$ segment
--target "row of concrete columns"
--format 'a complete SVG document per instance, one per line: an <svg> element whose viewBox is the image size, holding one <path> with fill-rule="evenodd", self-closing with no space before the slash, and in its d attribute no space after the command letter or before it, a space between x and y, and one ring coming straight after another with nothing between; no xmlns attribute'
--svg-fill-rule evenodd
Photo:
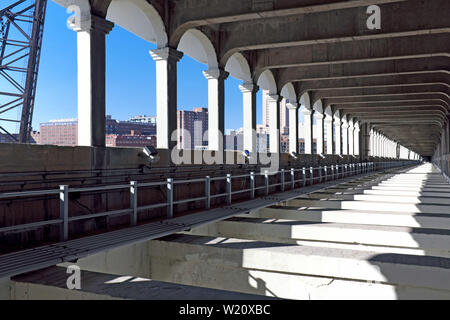
<svg viewBox="0 0 450 320"><path fill-rule="evenodd" d="M375 157L395 158L415 160L419 160L420 156L414 152L400 145L396 142L390 139L381 133L374 129L370 130L370 138L369 155Z"/></svg>
<svg viewBox="0 0 450 320"><path fill-rule="evenodd" d="M77 32L78 50L78 91L79 145L92 146L105 146L105 37L112 30L114 24L92 14L88 20L71 26ZM171 149L176 145L177 113L177 64L184 54L170 47L154 49L150 53L156 64L157 136L158 149ZM305 107L303 111L304 119L305 154L313 154L313 116L316 120L317 130L316 144L318 154L324 154L326 139L327 154L360 155L360 139L359 124L350 119L328 116ZM208 107L209 117L208 140L210 150L224 150L223 138L225 117L224 112L225 108L224 97L225 83L228 73L217 67L203 72L208 81ZM254 83L245 83L240 86L243 96L243 131L244 149L256 153L256 94L259 88ZM270 117L269 117L270 153L280 153L280 104L282 97L276 94L269 94L267 100ZM300 104L290 101L287 105L289 116L289 151L299 153L298 109ZM377 134L372 155L396 157L396 145Z"/></svg>

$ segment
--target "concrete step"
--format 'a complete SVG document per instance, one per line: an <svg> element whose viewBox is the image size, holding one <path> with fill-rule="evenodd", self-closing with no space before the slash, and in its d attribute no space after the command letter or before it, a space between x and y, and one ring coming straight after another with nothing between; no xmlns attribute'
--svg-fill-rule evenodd
<svg viewBox="0 0 450 320"><path fill-rule="evenodd" d="M365 194L378 195L395 195L402 196L431 197L450 198L450 192L429 192L423 191L425 192L415 191L405 191L383 190L372 190L368 189L370 190L365 190L361 191Z"/></svg>
<svg viewBox="0 0 450 320"><path fill-rule="evenodd" d="M415 228L425 228L450 230L450 216L445 214L438 215L424 214L418 214L402 212L389 212L365 210L338 210L330 209L300 210L294 207L278 206L274 206L251 212L247 217L283 219L288 220L333 223L366 224L371 225L376 225L399 226Z"/></svg>
<svg viewBox="0 0 450 320"><path fill-rule="evenodd" d="M450 230L414 230L405 227L375 226L335 223L302 222L290 220L272 219L245 217L238 217L197 228L188 233L194 235L255 240L296 245L367 251L379 253L393 253L450 258L450 250L447 244L450 240L447 234L450 234ZM437 245L433 236L438 233L438 245L444 248L424 248ZM376 237L385 237L380 240ZM421 239L428 239L423 241L423 247ZM346 235L341 237L342 232Z"/></svg>
<svg viewBox="0 0 450 320"><path fill-rule="evenodd" d="M374 190L396 191L414 191L421 192L419 191L428 192L450 192L450 190L448 190L444 188L434 188L414 186L405 187L401 187L395 186L397 187L385 186L372 186L371 189Z"/></svg>
<svg viewBox="0 0 450 320"><path fill-rule="evenodd" d="M152 278L164 281L214 288L219 287L226 290L296 299L344 299L355 298L360 299L425 298L450 298L450 259L437 257L397 254L381 254L356 250L303 246L228 238L223 238L187 235L176 235L149 242Z"/></svg>
<svg viewBox="0 0 450 320"><path fill-rule="evenodd" d="M396 182L382 182L378 185L381 186L386 186L391 187L389 186L396 187L410 187L435 188L444 189L448 191L450 191L450 186L447 182L447 184L438 184L420 183L416 183Z"/></svg>
<svg viewBox="0 0 450 320"><path fill-rule="evenodd" d="M426 204L420 204L398 203L377 201L361 201L353 200L355 201L337 200L314 200L303 198L298 198L287 201L285 205L298 207L321 208L343 209L360 210L370 210L371 208L378 211L393 212L427 213L442 214L450 214L450 206L446 205Z"/></svg>
<svg viewBox="0 0 450 320"><path fill-rule="evenodd" d="M26 274L14 277L11 281L11 298L15 300L122 300L241 300L252 300L269 299L267 297L220 290L183 285L130 276L115 275L86 271L82 271L80 281L81 289L77 290L69 290L66 283L67 279L70 275L66 273L67 268L54 266L49 268Z"/></svg>
<svg viewBox="0 0 450 320"><path fill-rule="evenodd" d="M375 246L394 247L421 249L428 255L449 257L450 251L450 230L400 227L396 226L363 225L343 223L325 223L272 219L250 218L236 217L216 223L216 230L211 234L206 234L211 236L258 240L283 243L297 243L296 240L303 240ZM385 248L386 252L390 252L389 248Z"/></svg>
<svg viewBox="0 0 450 320"><path fill-rule="evenodd" d="M393 194L393 195L364 194L349 194L331 193L317 192L308 196L309 198L320 199L329 199L352 200L364 201L381 202L394 202L399 203L420 204L418 203L427 204L450 204L450 198L445 198L433 196L429 197L420 196L420 197L400 195Z"/></svg>

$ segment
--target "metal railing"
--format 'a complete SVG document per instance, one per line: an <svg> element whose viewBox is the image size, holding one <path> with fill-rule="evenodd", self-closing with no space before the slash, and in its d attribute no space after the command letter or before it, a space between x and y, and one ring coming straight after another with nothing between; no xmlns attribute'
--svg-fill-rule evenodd
<svg viewBox="0 0 450 320"><path fill-rule="evenodd" d="M230 174L219 177L213 177L207 176L203 178L180 180L169 178L165 181L141 183L134 181L127 184L81 188L71 188L67 185L61 185L59 189L0 193L0 199L6 199L59 194L59 219L48 220L0 228L0 233L10 232L51 225L60 225L60 241L67 241L69 237L69 223L77 221L101 217L113 216L130 215L130 226L136 226L140 211L167 207L167 219L173 219L174 205L200 201L204 201L206 210L211 208L211 200L217 198L225 198L226 205L231 205L233 195L245 193L249 193L250 199L254 199L258 190L264 190L264 196L270 195L270 188L278 187L282 191L295 189L298 184L303 187L356 175L412 164L412 161L393 161L391 162L368 162L326 166L282 169L274 172L267 171L259 173L251 172L247 174L234 176ZM70 217L69 212L69 194L73 193L120 190L129 190L130 208ZM138 206L138 190L145 188L160 187L165 185L167 194L165 202L141 206ZM204 196L174 201L174 186L188 183L204 183ZM215 181L222 181L226 180L226 193L211 194L211 183ZM249 188L236 190L231 189L233 179L249 179ZM264 185L257 185L256 181L258 176L262 176L264 180ZM279 182L270 183L270 178L280 175Z"/></svg>

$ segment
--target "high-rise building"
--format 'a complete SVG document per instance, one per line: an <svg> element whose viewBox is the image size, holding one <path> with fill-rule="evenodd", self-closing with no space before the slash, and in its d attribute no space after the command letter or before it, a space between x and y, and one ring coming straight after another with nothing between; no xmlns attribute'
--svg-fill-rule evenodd
<svg viewBox="0 0 450 320"><path fill-rule="evenodd" d="M280 103L280 134L282 135L286 134L287 135L289 131L289 113L287 108L287 104L290 101L286 99L282 99ZM269 91L264 89L262 93L263 97L263 103L262 101L263 107L263 121L262 125L265 127L269 127L270 114L270 110L268 104L268 95Z"/></svg>
<svg viewBox="0 0 450 320"><path fill-rule="evenodd" d="M180 110L177 113L178 144L181 149L201 149L209 144L205 134L208 129L208 108L194 108L192 111Z"/></svg>

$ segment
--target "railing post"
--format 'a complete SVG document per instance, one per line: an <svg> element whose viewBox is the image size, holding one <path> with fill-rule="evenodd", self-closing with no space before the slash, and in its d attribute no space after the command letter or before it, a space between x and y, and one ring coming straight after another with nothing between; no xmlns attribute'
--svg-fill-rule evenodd
<svg viewBox="0 0 450 320"><path fill-rule="evenodd" d="M168 178L167 181L167 218L169 219L173 218L173 180L172 178Z"/></svg>
<svg viewBox="0 0 450 320"><path fill-rule="evenodd" d="M339 178L339 166L337 163L336 168L336 180L340 179Z"/></svg>
<svg viewBox="0 0 450 320"><path fill-rule="evenodd" d="M250 172L250 198L253 199L254 199L255 195L255 176L254 172Z"/></svg>
<svg viewBox="0 0 450 320"><path fill-rule="evenodd" d="M232 191L232 187L231 189L232 183L231 174L227 174L227 180L226 178L227 184L227 204L230 205L231 205Z"/></svg>
<svg viewBox="0 0 450 320"><path fill-rule="evenodd" d="M318 173L319 179L319 185L322 181L322 168L320 165L319 167L318 171L319 169L319 175Z"/></svg>
<svg viewBox="0 0 450 320"><path fill-rule="evenodd" d="M314 181L314 176L313 167L310 167L310 185L313 185Z"/></svg>
<svg viewBox="0 0 450 320"><path fill-rule="evenodd" d="M324 181L327 182L328 176L328 175L327 168L328 170L327 166L324 166Z"/></svg>
<svg viewBox="0 0 450 320"><path fill-rule="evenodd" d="M60 241L67 241L68 239L68 232L69 234L68 225L68 205L69 201L68 192L69 187L66 185L61 185L60 188L60 219L62 220L61 224L60 233Z"/></svg>
<svg viewBox="0 0 450 320"><path fill-rule="evenodd" d="M306 169L304 166L302 169L302 173L303 187L307 186L306 185Z"/></svg>
<svg viewBox="0 0 450 320"><path fill-rule="evenodd" d="M335 178L335 169L333 165L331 165L331 180L334 180Z"/></svg>
<svg viewBox="0 0 450 320"><path fill-rule="evenodd" d="M291 175L291 189L294 189L295 187L295 172L294 168L292 168L290 169Z"/></svg>
<svg viewBox="0 0 450 320"><path fill-rule="evenodd" d="M269 193L269 179L268 172L269 171L265 170L265 195L266 197Z"/></svg>
<svg viewBox="0 0 450 320"><path fill-rule="evenodd" d="M347 164L344 164L343 173L343 177L347 177L346 176L348 172L347 168Z"/></svg>
<svg viewBox="0 0 450 320"><path fill-rule="evenodd" d="M138 182L136 181L130 181L130 207L133 211L131 213L130 222L131 226L136 226L137 224L137 216L138 212L137 208L138 194Z"/></svg>
<svg viewBox="0 0 450 320"><path fill-rule="evenodd" d="M211 200L210 185L211 181L210 176L206 176L205 179L205 205L206 209L210 209L211 204Z"/></svg>
<svg viewBox="0 0 450 320"><path fill-rule="evenodd" d="M283 169L281 169L281 191L284 192L285 188L285 170Z"/></svg>

